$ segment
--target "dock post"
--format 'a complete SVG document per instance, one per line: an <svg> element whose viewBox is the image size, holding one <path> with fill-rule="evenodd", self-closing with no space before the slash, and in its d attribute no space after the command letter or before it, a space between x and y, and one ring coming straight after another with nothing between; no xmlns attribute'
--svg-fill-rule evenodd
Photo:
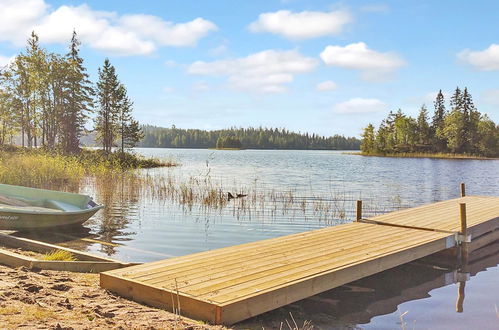
<svg viewBox="0 0 499 330"><path fill-rule="evenodd" d="M468 234L467 227L467 220L466 207L466 203L460 203L460 229L461 241L460 239L461 251L462 263L467 265L469 250Z"/></svg>
<svg viewBox="0 0 499 330"><path fill-rule="evenodd" d="M464 182L460 184L460 189L461 197L465 197L466 196L465 189L465 184Z"/></svg>
<svg viewBox="0 0 499 330"><path fill-rule="evenodd" d="M359 222L362 218L362 200L357 200L356 207L356 221Z"/></svg>

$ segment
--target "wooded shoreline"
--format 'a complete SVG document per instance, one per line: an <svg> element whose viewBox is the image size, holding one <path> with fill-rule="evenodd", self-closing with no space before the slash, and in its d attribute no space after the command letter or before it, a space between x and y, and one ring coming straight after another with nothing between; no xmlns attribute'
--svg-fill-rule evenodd
<svg viewBox="0 0 499 330"><path fill-rule="evenodd" d="M380 157L405 158L431 158L435 159L464 160L499 160L499 157L490 157L471 155L462 154L440 153L390 153L386 154L380 153L374 153L356 152L354 153L345 153L347 154L363 156Z"/></svg>

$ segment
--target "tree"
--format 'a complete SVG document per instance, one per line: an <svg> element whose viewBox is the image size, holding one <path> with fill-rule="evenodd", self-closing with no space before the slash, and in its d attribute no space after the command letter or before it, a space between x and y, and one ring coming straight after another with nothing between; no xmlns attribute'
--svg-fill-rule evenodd
<svg viewBox="0 0 499 330"><path fill-rule="evenodd" d="M428 144L430 143L431 139L431 131L430 126L428 122L428 112L426 107L427 106L423 104L420 109L420 111L417 120L417 143L419 144L419 148L421 149L425 149Z"/></svg>
<svg viewBox="0 0 499 330"><path fill-rule="evenodd" d="M132 148L136 146L144 137L144 133L138 121L137 121L133 119L132 118L126 127L125 132L125 136L122 141L123 144L125 148ZM123 148L122 151L123 153Z"/></svg>
<svg viewBox="0 0 499 330"><path fill-rule="evenodd" d="M132 115L133 107L133 103L127 95L127 91L124 85L120 84L118 91L118 121L120 140L121 153L123 154L125 148L130 148L135 147L140 140L144 138L144 135L140 126L138 122L133 119Z"/></svg>
<svg viewBox="0 0 499 330"><path fill-rule="evenodd" d="M452 153L457 153L462 151L463 143L463 133L464 129L463 125L464 121L462 111L454 110L445 117L444 124L443 128L437 131L438 136L445 139L447 142L447 146Z"/></svg>
<svg viewBox="0 0 499 330"><path fill-rule="evenodd" d="M474 153L478 152L478 146L480 138L479 130L480 114L477 110L473 102L472 97L465 86L462 96L461 104L463 117L462 116L463 122L464 135L463 150L465 152Z"/></svg>
<svg viewBox="0 0 499 330"><path fill-rule="evenodd" d="M436 97L434 104L434 115L432 119L432 123L430 129L430 135L432 139L432 143L435 151L440 152L445 151L447 143L441 131L443 130L444 120L446 115L445 102L444 96L441 89Z"/></svg>
<svg viewBox="0 0 499 330"><path fill-rule="evenodd" d="M66 70L65 101L66 107L62 114L62 121L60 139L60 143L64 152L69 153L75 153L79 151L80 138L84 130L86 121L93 105L92 97L94 93L89 77L83 64L83 60L79 55L79 49L80 43L77 38L77 33L73 31L68 54L66 56L67 65Z"/></svg>
<svg viewBox="0 0 499 330"><path fill-rule="evenodd" d="M106 153L111 152L118 130L117 121L119 113L120 93L120 84L114 68L111 64L108 58L106 58L103 67L98 70L99 79L97 83L97 92L99 107L97 113L95 130L96 130L98 140L102 143L103 149Z"/></svg>
<svg viewBox="0 0 499 330"><path fill-rule="evenodd" d="M478 129L480 133L480 139L477 146L478 152L480 154L491 157L495 157L499 156L499 126L496 126L494 122L485 114L479 122Z"/></svg>
<svg viewBox="0 0 499 330"><path fill-rule="evenodd" d="M363 135L362 133L361 151L364 153L371 153L375 151L375 130L373 125L369 124L364 130Z"/></svg>

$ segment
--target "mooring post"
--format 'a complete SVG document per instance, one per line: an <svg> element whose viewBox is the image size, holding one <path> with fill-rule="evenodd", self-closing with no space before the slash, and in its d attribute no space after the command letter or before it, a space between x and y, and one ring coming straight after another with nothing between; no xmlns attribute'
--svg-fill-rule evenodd
<svg viewBox="0 0 499 330"><path fill-rule="evenodd" d="M362 200L357 200L356 207L356 221L359 222L362 218Z"/></svg>
<svg viewBox="0 0 499 330"><path fill-rule="evenodd" d="M460 227L461 243L460 241L461 249L462 263L467 264L469 249L468 239L467 224L466 203L460 203Z"/></svg>
<svg viewBox="0 0 499 330"><path fill-rule="evenodd" d="M460 185L460 189L461 197L465 197L466 193L465 192L465 183L461 183Z"/></svg>

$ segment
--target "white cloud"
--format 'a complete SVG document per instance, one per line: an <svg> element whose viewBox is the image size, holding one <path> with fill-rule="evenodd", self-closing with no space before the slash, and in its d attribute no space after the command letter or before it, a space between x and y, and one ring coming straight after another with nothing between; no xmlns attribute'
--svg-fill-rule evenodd
<svg viewBox="0 0 499 330"><path fill-rule="evenodd" d="M213 48L209 50L210 55L215 56L219 56L227 52L228 51L228 47L225 45L220 45L218 46Z"/></svg>
<svg viewBox="0 0 499 330"><path fill-rule="evenodd" d="M457 55L460 60L468 64L481 71L494 71L499 70L499 44L492 44L484 50L480 51L472 51L468 49L463 50Z"/></svg>
<svg viewBox="0 0 499 330"><path fill-rule="evenodd" d="M316 59L305 57L295 50L289 51L266 50L241 58L208 62L198 61L190 65L188 69L188 74L220 76L227 76L230 87L235 89L253 92L274 93L284 92L287 90L285 84L290 83L294 80L294 75L306 73L313 71L319 63Z"/></svg>
<svg viewBox="0 0 499 330"><path fill-rule="evenodd" d="M32 30L36 31L42 42L55 43L67 43L70 39L73 29L75 29L83 43L95 49L118 55L141 55L153 53L160 46L173 46L177 47L192 46L209 33L218 29L215 24L200 17L185 23L173 23L156 16L139 14L124 15L120 16L116 12L97 11L85 4L77 6L63 5L53 10L42 0L24 0L20 1L2 0L0 4L0 41L9 41L17 45L23 44Z"/></svg>
<svg viewBox="0 0 499 330"><path fill-rule="evenodd" d="M405 65L405 61L398 55L394 53L383 53L372 50L363 42L359 42L343 46L327 46L320 54L321 59L329 66L334 66L361 71L361 75L364 80L371 81L384 81L391 77L395 70Z"/></svg>
<svg viewBox="0 0 499 330"><path fill-rule="evenodd" d="M286 38L296 40L313 38L331 35L336 35L341 32L345 24L349 23L352 19L350 13L344 10L340 10L328 12L304 11L296 13L286 10L281 10L276 12L269 12L260 14L258 20L249 24L249 30L254 33L265 32L280 35Z"/></svg>
<svg viewBox="0 0 499 330"><path fill-rule="evenodd" d="M491 89L483 92L482 97L483 101L486 103L493 105L499 105L499 89Z"/></svg>
<svg viewBox="0 0 499 330"><path fill-rule="evenodd" d="M15 60L15 56L8 57L0 55L0 69L8 65Z"/></svg>
<svg viewBox="0 0 499 330"><path fill-rule="evenodd" d="M354 98L347 101L336 104L333 108L334 112L340 114L361 114L377 112L382 111L386 108L386 104L378 99L370 98Z"/></svg>
<svg viewBox="0 0 499 330"><path fill-rule="evenodd" d="M331 81L326 81L319 83L316 85L316 89L319 91L331 91L337 89L338 85L335 82Z"/></svg>
<svg viewBox="0 0 499 330"><path fill-rule="evenodd" d="M174 89L173 87L165 86L164 88L163 86L163 91L166 93L171 93L175 90Z"/></svg>
<svg viewBox="0 0 499 330"><path fill-rule="evenodd" d="M202 38L213 31L217 31L218 27L214 23L199 17L187 23L179 23L175 24L171 22L165 21L159 17L151 15L137 14L133 15L125 15L120 18L120 25L130 31L134 31L141 36L148 38L163 46L174 46L178 47L193 46Z"/></svg>
<svg viewBox="0 0 499 330"><path fill-rule="evenodd" d="M199 81L195 83L194 83L192 87L193 90L197 92L206 92L210 90L211 89L208 83L204 81Z"/></svg>
<svg viewBox="0 0 499 330"><path fill-rule="evenodd" d="M23 1L15 0L2 0L0 3L0 41L8 41L12 42L16 45L23 45L35 23L46 14L49 6L42 0L27 0Z"/></svg>

